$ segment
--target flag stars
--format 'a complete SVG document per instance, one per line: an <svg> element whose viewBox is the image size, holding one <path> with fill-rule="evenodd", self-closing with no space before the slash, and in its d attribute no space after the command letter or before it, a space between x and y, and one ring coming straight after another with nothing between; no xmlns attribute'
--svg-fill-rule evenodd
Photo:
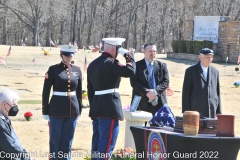
<svg viewBox="0 0 240 160"><path fill-rule="evenodd" d="M164 125L164 122L162 121L159 122L161 123L159 124Z"/></svg>
<svg viewBox="0 0 240 160"><path fill-rule="evenodd" d="M160 113L161 117L165 116L164 115L164 112L163 111Z"/></svg>
<svg viewBox="0 0 240 160"><path fill-rule="evenodd" d="M174 127L175 125L175 120L174 116L169 107L164 105L163 107L159 109L152 119L152 120L149 121L149 124L154 124L159 126L163 126Z"/></svg>
<svg viewBox="0 0 240 160"><path fill-rule="evenodd" d="M167 121L166 124L168 126L171 124Z"/></svg>

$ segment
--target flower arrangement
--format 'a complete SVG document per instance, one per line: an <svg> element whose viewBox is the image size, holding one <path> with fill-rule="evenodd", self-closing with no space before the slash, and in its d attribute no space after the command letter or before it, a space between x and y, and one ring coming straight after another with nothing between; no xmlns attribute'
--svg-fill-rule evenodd
<svg viewBox="0 0 240 160"><path fill-rule="evenodd" d="M32 116L34 115L32 113L28 111L28 112L25 113L24 116L27 121L30 121Z"/></svg>
<svg viewBox="0 0 240 160"><path fill-rule="evenodd" d="M82 99L86 100L88 96L88 92L84 90L82 92Z"/></svg>
<svg viewBox="0 0 240 160"><path fill-rule="evenodd" d="M234 84L233 84L236 88L240 87L240 82L234 82Z"/></svg>
<svg viewBox="0 0 240 160"><path fill-rule="evenodd" d="M123 108L124 111L129 111L131 107L132 106L128 105L124 107Z"/></svg>
<svg viewBox="0 0 240 160"><path fill-rule="evenodd" d="M120 149L113 153L112 157L110 158L113 160L136 160L136 151L129 147L128 148L122 149Z"/></svg>
<svg viewBox="0 0 240 160"><path fill-rule="evenodd" d="M84 90L82 92L82 103L83 107L89 107L88 96L88 92Z"/></svg>
<svg viewBox="0 0 240 160"><path fill-rule="evenodd" d="M51 55L50 54L48 50L42 50L45 52L43 54L47 56Z"/></svg>

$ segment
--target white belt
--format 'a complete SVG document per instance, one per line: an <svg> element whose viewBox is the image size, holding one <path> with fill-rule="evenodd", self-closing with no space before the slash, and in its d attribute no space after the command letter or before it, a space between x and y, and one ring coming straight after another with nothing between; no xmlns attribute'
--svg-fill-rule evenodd
<svg viewBox="0 0 240 160"><path fill-rule="evenodd" d="M53 95L60 96L69 96L76 95L76 92L75 91L69 92L61 92L53 91Z"/></svg>
<svg viewBox="0 0 240 160"><path fill-rule="evenodd" d="M112 89L110 89L98 91L95 91L95 95L100 95L107 94L115 92L118 92L118 89L116 88Z"/></svg>

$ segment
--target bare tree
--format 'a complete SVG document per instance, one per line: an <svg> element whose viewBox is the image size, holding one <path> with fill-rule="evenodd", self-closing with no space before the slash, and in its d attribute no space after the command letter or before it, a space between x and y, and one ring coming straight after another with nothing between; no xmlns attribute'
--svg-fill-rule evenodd
<svg viewBox="0 0 240 160"><path fill-rule="evenodd" d="M240 0L180 0L102 0L13 0L15 1L0 0L0 44L13 44L18 45L31 41L29 45L37 46L40 42L46 46L49 46L51 40L60 44L71 42L72 43L77 42L78 46L89 45L98 45L101 39L105 37L122 37L126 38L126 42L124 43L124 47L133 47L139 50L144 42L149 41L154 41L157 45L159 49L171 50L171 41L174 39L182 39L185 20L194 20L194 16L228 16L233 20L239 21L240 17Z"/></svg>
<svg viewBox="0 0 240 160"><path fill-rule="evenodd" d="M12 5L11 4L7 4L5 3L1 0L0 3L0 5L4 6L4 7L9 9L16 15L18 19L22 22L31 30L33 34L33 38L32 45L37 46L38 44L39 34L39 30L41 26L41 18L43 14L43 7L41 7L42 1L36 0L35 1L31 0L18 1L15 3L19 4L20 7L18 8L12 7ZM27 11L23 9L27 6L28 8L29 6L28 11Z"/></svg>

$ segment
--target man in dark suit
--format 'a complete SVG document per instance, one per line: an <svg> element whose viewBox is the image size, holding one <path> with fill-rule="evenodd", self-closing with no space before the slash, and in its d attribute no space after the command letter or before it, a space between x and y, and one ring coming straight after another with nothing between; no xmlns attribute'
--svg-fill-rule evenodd
<svg viewBox="0 0 240 160"><path fill-rule="evenodd" d="M166 93L166 88L168 88L169 84L169 77L168 70L166 64L155 59L157 51L156 45L154 43L148 42L143 47L144 59L140 60L141 61L136 62L136 74L132 77L130 78L130 82L133 89L132 92L132 99L133 99L135 95L141 96L142 97L139 103L139 105L137 109L140 110L146 111L152 113L153 116L166 102L167 104Z"/></svg>
<svg viewBox="0 0 240 160"><path fill-rule="evenodd" d="M120 98L120 93L118 92L118 88L122 77L130 77L134 75L135 71L135 63L134 58L132 53L126 53L129 52L121 47L122 42L126 40L123 38L103 38L104 46L102 54L100 56L90 63L87 72L87 79L88 97L90 106L89 117L91 117L93 126L92 145L91 152L92 150L91 160L98 159L110 159L113 150L115 146L119 131L119 120L123 120L123 115L122 106ZM122 65L117 59L118 53L120 53L124 56L126 60L126 64Z"/></svg>
<svg viewBox="0 0 240 160"><path fill-rule="evenodd" d="M213 59L213 55L214 55L212 50L207 48L204 48L199 51L199 57L200 61L196 64L186 69L185 74L183 85L182 94L182 112L190 110L197 111L204 117L215 118L217 114L221 114L222 112L220 94L219 73L217 69L210 65L211 64Z"/></svg>

